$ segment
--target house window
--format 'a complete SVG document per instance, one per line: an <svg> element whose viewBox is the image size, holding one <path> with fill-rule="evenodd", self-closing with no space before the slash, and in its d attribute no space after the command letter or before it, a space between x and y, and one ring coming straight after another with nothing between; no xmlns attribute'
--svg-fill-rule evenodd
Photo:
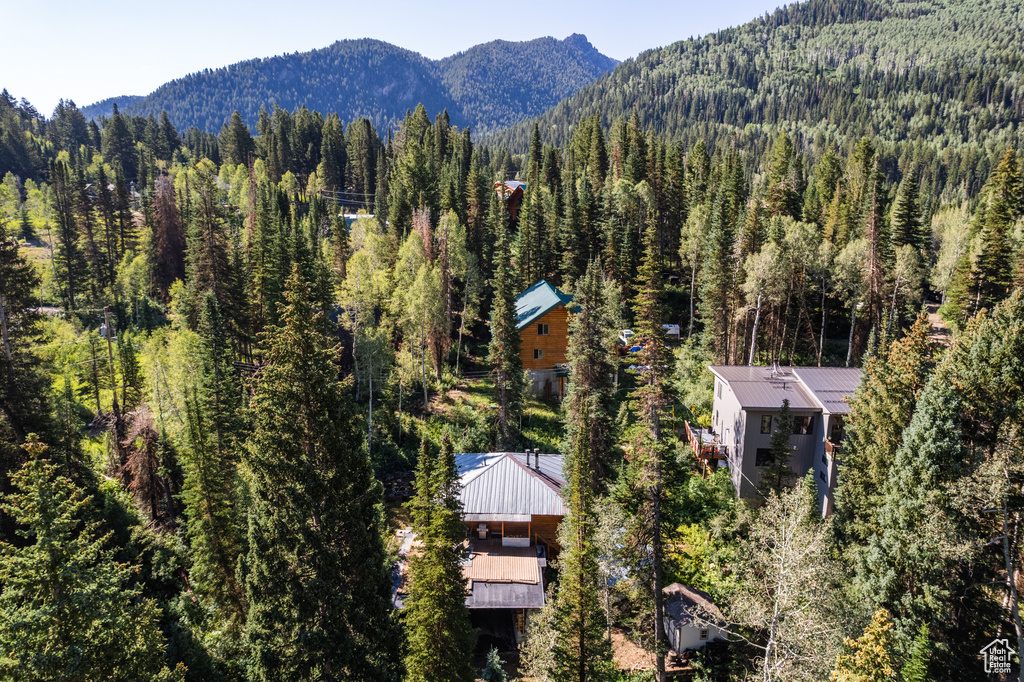
<svg viewBox="0 0 1024 682"><path fill-rule="evenodd" d="M719 399L722 397L722 384L719 380L719 382L716 382L716 394Z"/></svg>
<svg viewBox="0 0 1024 682"><path fill-rule="evenodd" d="M828 466L828 462L826 454L822 454L821 461L822 461L822 465L827 468Z"/></svg>
<svg viewBox="0 0 1024 682"><path fill-rule="evenodd" d="M839 444L843 437L843 420L841 415L837 415L832 417L829 439L835 444Z"/></svg>
<svg viewBox="0 0 1024 682"><path fill-rule="evenodd" d="M819 477L823 482L827 482L827 480L824 472L822 471L823 472L819 472Z"/></svg>
<svg viewBox="0 0 1024 682"><path fill-rule="evenodd" d="M703 641L707 641L709 638L709 629L707 628L701 628L700 631L700 640Z"/></svg>
<svg viewBox="0 0 1024 682"><path fill-rule="evenodd" d="M761 420L760 434L771 434L772 415L762 415Z"/></svg>
<svg viewBox="0 0 1024 682"><path fill-rule="evenodd" d="M811 435L814 431L814 420L813 415L809 416L797 417L795 427L796 425L795 433L802 435Z"/></svg>
<svg viewBox="0 0 1024 682"><path fill-rule="evenodd" d="M771 459L771 452L769 448L757 448L755 456L755 466L764 466L770 463Z"/></svg>
<svg viewBox="0 0 1024 682"><path fill-rule="evenodd" d="M546 323L538 323L537 326L537 334L540 336L549 335L549 325Z"/></svg>
<svg viewBox="0 0 1024 682"><path fill-rule="evenodd" d="M534 359L543 359L544 355L544 353L543 349L535 349L534 352Z"/></svg>

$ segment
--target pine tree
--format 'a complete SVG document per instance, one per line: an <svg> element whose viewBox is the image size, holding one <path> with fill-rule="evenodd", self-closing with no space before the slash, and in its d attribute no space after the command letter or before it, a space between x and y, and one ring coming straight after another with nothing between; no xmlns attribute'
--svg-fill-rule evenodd
<svg viewBox="0 0 1024 682"><path fill-rule="evenodd" d="M54 428L52 449L54 454L53 460L57 463L61 475L80 483L84 474L81 425L77 412L77 402L70 374L64 373L62 384L54 402L53 417Z"/></svg>
<svg viewBox="0 0 1024 682"><path fill-rule="evenodd" d="M794 430L794 419L791 412L788 399L784 399L778 414L773 420L772 431L769 447L769 459L761 472L762 494L766 496L769 490L773 491L777 494L781 493L785 485L793 478L794 474L789 465L792 449L790 438Z"/></svg>
<svg viewBox="0 0 1024 682"><path fill-rule="evenodd" d="M666 502L667 458L667 437L661 433L662 413L670 402L670 391L667 381L671 374L671 356L662 326L664 315L663 305L664 287L659 267L660 255L656 228L649 223L644 235L644 256L636 278L637 293L633 303L636 318L634 342L642 348L637 354L638 375L637 386L630 395L639 424L630 445L628 481L631 486L640 530L636 542L643 543L651 555L645 561L645 581L654 613L654 640L658 679L664 680L666 644L663 614L664 539L665 531L663 527Z"/></svg>
<svg viewBox="0 0 1024 682"><path fill-rule="evenodd" d="M926 623L922 623L917 635L915 638L909 654L906 658L900 672L901 682L927 682L932 679L929 675L929 664L931 656L931 645L929 629Z"/></svg>
<svg viewBox="0 0 1024 682"><path fill-rule="evenodd" d="M772 159L769 165L767 181L767 193L766 204L771 215L776 216L786 215L796 219L800 218L799 203L799 194L791 176L791 167L796 159L792 142L786 132L781 132L772 149Z"/></svg>
<svg viewBox="0 0 1024 682"><path fill-rule="evenodd" d="M9 238L4 227L0 224L0 497L9 490L9 475L19 468L24 459L24 452L20 446L31 433L45 434L49 430L48 413L49 380L30 347L40 344L39 314L34 309L39 303L35 292L40 283L36 271L19 248L17 241ZM0 515L0 540L6 539L10 530L10 516Z"/></svg>
<svg viewBox="0 0 1024 682"><path fill-rule="evenodd" d="M926 247L926 240L928 236L924 230L921 217L919 167L915 163L908 171L900 185L896 199L893 205L890 230L893 249L905 245L909 245L920 251Z"/></svg>
<svg viewBox="0 0 1024 682"><path fill-rule="evenodd" d="M1023 191L1015 150L1011 147L1004 154L998 166L992 173L986 186L987 195L979 207L980 239L981 245L973 275L977 291L975 309L992 306L1006 296L1012 283L1013 267L1010 235L1015 219L1021 215Z"/></svg>
<svg viewBox="0 0 1024 682"><path fill-rule="evenodd" d="M497 407L497 417L495 437L495 446L498 451L512 450L518 438L524 388L523 369L520 353L521 338L518 332L514 289L515 281L511 274L506 233L500 230L494 253L493 299L490 322L491 338L487 360L491 363L494 380L494 394Z"/></svg>
<svg viewBox="0 0 1024 682"><path fill-rule="evenodd" d="M138 161L129 118L120 114L115 103L111 116L104 124L102 132L102 153L105 161L112 166L120 166L125 176L132 179L137 179Z"/></svg>
<svg viewBox="0 0 1024 682"><path fill-rule="evenodd" d="M46 447L33 439L26 447L30 454L29 462L12 478L19 492L10 495L2 508L22 526L23 543L0 545L0 579L5 587L0 596L0 673L6 679L87 681L96 679L132 681L155 679L160 672L164 644L157 625L160 612L153 600L142 598L138 589L127 586L136 567L116 561L107 544L110 537L99 534L97 525L82 522L92 501L83 491L58 473L57 467L45 458Z"/></svg>
<svg viewBox="0 0 1024 682"><path fill-rule="evenodd" d="M485 667L481 674L482 679L486 682L506 682L508 679L503 667L503 663L496 648L492 647L489 651L486 660Z"/></svg>
<svg viewBox="0 0 1024 682"><path fill-rule="evenodd" d="M610 378L613 373L612 355L615 351L615 331L609 316L600 261L591 261L582 277L578 280L573 302L575 311L570 320L570 333L566 357L571 367L567 397L563 405L566 426L565 451L574 452L579 440L587 441L586 449L593 460L591 484L595 484L611 475L613 467L611 459L613 437L611 419L611 393Z"/></svg>
<svg viewBox="0 0 1024 682"><path fill-rule="evenodd" d="M78 226L75 211L76 198L78 193L75 179L68 164L61 159L51 164L51 176L53 184L53 207L56 223L56 247L54 255L54 263L65 308L73 311L82 300L86 285L87 266L79 244Z"/></svg>
<svg viewBox="0 0 1024 682"><path fill-rule="evenodd" d="M218 616L228 629L238 632L244 612L244 598L235 574L242 543L234 505L233 486L235 479L235 425L238 398L233 369L228 362L222 319L212 292L207 292L200 321L200 365L196 384L184 401L188 446L183 454L184 488L181 496L188 518L186 533L192 561L192 583L199 594L212 602L218 611Z"/></svg>
<svg viewBox="0 0 1024 682"><path fill-rule="evenodd" d="M895 454L877 516L879 531L870 537L867 549L857 563L857 593L891 612L899 652L907 654L920 623L950 624L959 611L960 596L966 587L963 571L979 571L983 554L971 554L979 565L969 569L963 564L969 559L940 539L963 533L972 537L985 529L983 525L969 520L969 510L957 505L957 496L946 492L962 486L974 460L995 448L1001 431L1019 422L1015 407L1024 392L1024 378L1018 358L1024 357L1024 296L1017 291L987 315L978 317L961 333L939 363L921 393L901 445ZM979 636L965 637L951 628L943 634L950 650L950 669L966 670L974 662L977 650L985 643Z"/></svg>
<svg viewBox="0 0 1024 682"><path fill-rule="evenodd" d="M903 430L909 425L916 403L934 366L933 349L929 339L931 328L926 315L921 314L906 336L893 342L865 363L863 381L851 403L850 426L843 445L844 470L837 495L837 529L847 542L864 543L877 528L874 519L892 463L892 455L901 446Z"/></svg>
<svg viewBox="0 0 1024 682"><path fill-rule="evenodd" d="M897 679L890 632L893 626L886 609L879 609L874 615L870 624L866 627L862 636L855 640L846 640L848 652L838 655L836 667L829 678L831 682L885 682Z"/></svg>
<svg viewBox="0 0 1024 682"><path fill-rule="evenodd" d="M321 137L321 147L320 152L321 160L317 170L317 175L324 183L325 189L332 192L343 191L346 187L345 169L347 164L347 152L342 125L337 114L331 114L324 122Z"/></svg>
<svg viewBox="0 0 1024 682"><path fill-rule="evenodd" d="M719 360L725 359L728 347L729 335L729 302L731 291L732 256L734 249L732 230L724 215L722 202L716 200L711 211L710 228L704 236L704 246L698 278L699 282L699 307L696 315L704 322L703 345Z"/></svg>
<svg viewBox="0 0 1024 682"><path fill-rule="evenodd" d="M594 508L594 455L589 437L589 420L585 405L578 416L580 423L569 463L567 503L568 509L558 531L562 551L559 557L560 577L554 601L556 636L553 648L554 664L550 679L560 682L595 682L615 679L617 671L612 661L611 643L606 636L608 622L600 600L602 574L599 569L594 538L596 519Z"/></svg>
<svg viewBox="0 0 1024 682"><path fill-rule="evenodd" d="M379 506L381 495L351 416L351 404L336 369L337 352L322 332L321 315L311 306L311 289L296 267L288 282L282 327L269 337L268 364L261 372L251 402L252 430L244 452L246 472L252 488L247 553L241 563L249 606L246 635L250 653L247 663L250 680L394 680L400 675L398 635L390 603L390 582L380 530Z"/></svg>
<svg viewBox="0 0 1024 682"><path fill-rule="evenodd" d="M216 297L221 309L230 309L229 298L230 263L222 213L218 198L216 183L216 169L210 160L203 159L188 174L190 199L195 209L188 226L186 270L187 284L185 310L190 328L197 326L206 291L212 291Z"/></svg>
<svg viewBox="0 0 1024 682"><path fill-rule="evenodd" d="M447 431L442 435L441 451L436 460L432 459L425 443L421 447L416 479L417 485L414 512L413 527L422 542L422 553L410 558L410 582L405 611L409 650L405 660L409 680L419 682L471 682L475 677L471 664L473 633L466 604L467 583L462 571L462 541L465 536L465 526L461 520L460 486L451 437Z"/></svg>
<svg viewBox="0 0 1024 682"><path fill-rule="evenodd" d="M169 176L159 176L155 183L154 207L156 215L155 233L152 237L154 251L151 261L153 284L157 296L166 301L171 286L175 280L183 279L185 275L184 257L186 248L186 241L173 184Z"/></svg>

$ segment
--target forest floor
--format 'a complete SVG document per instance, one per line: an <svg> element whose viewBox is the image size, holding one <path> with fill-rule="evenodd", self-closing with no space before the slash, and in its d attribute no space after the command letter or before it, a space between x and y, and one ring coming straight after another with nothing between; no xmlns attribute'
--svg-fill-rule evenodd
<svg viewBox="0 0 1024 682"><path fill-rule="evenodd" d="M616 666L621 670L628 673L652 670L656 668L656 659L654 653L639 646L629 638L625 632L619 628L612 628L612 643L613 655ZM692 672L692 668L672 652L666 658L666 672L671 675L678 675Z"/></svg>
<svg viewBox="0 0 1024 682"><path fill-rule="evenodd" d="M939 304L935 303L928 303L926 307L928 315L928 321L932 329L929 339L944 346L950 346L953 339L952 332L942 319L938 313Z"/></svg>

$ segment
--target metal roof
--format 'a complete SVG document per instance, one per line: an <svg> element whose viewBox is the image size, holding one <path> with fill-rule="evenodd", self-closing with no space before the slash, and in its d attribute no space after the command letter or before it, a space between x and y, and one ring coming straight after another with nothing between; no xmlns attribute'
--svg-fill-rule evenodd
<svg viewBox="0 0 1024 682"><path fill-rule="evenodd" d="M462 489L460 496L465 520L520 521L534 515L564 515L565 511L559 491L565 483L562 468L563 459L561 455L539 454L540 468L534 467L535 457L530 455L530 467L526 465L527 456L522 453L467 453L455 455Z"/></svg>
<svg viewBox="0 0 1024 682"><path fill-rule="evenodd" d="M743 409L779 409L784 398L789 400L791 409L813 409L842 414L849 412L848 398L852 397L860 381L861 371L856 368L783 367L713 365L708 368L730 387Z"/></svg>
<svg viewBox="0 0 1024 682"><path fill-rule="evenodd" d="M524 609L538 609L544 607L544 589L542 581L534 583L500 583L473 581L470 592L465 601L466 607L470 609Z"/></svg>
<svg viewBox="0 0 1024 682"><path fill-rule="evenodd" d="M713 602L711 596L705 592L679 583L674 583L662 589L666 596L665 605L666 616L681 625L687 625L691 623L703 624L708 622L712 622L720 626L724 626L726 622L721 612Z"/></svg>
<svg viewBox="0 0 1024 682"><path fill-rule="evenodd" d="M711 371L728 384L743 409L753 409L776 410L780 408L784 400L789 400L790 408L798 410L820 409L819 405L789 368L780 368L776 371L769 367L757 366L732 366L716 365L709 367Z"/></svg>
<svg viewBox="0 0 1024 682"><path fill-rule="evenodd" d="M835 414L845 414L850 412L850 406L848 400L853 396L861 382L863 372L858 368L794 367L793 372L807 388L821 405L825 412Z"/></svg>
<svg viewBox="0 0 1024 682"><path fill-rule="evenodd" d="M516 299L517 330L521 331L532 323L560 305L566 305L572 301L572 296L565 294L544 280L542 280L532 286Z"/></svg>

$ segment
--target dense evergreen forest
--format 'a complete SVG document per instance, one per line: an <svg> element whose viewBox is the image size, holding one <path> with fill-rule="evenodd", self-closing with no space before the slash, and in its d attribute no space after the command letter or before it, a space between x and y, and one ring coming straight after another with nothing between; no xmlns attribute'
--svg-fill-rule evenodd
<svg viewBox="0 0 1024 682"><path fill-rule="evenodd" d="M605 129L636 112L641 125L689 148L701 139L713 149L723 144L746 151L747 173L753 173L766 145L785 129L802 153L835 145L846 149L867 134L889 160L918 159L927 185L949 188L945 202L976 196L1002 150L1009 145L1020 148L1024 101L1018 79L1022 69L1019 38L1024 29L1024 15L1019 3L988 0L905 2L893 0L813 0L781 8L748 24L642 53L537 118L496 134L490 142L521 153L527 149L534 124L538 122L545 144L566 145L582 122L596 115ZM892 181L891 165L882 167Z"/></svg>
<svg viewBox="0 0 1024 682"><path fill-rule="evenodd" d="M319 50L245 61L220 69L206 70L166 83L145 97L112 98L81 109L88 118L110 115L114 103L131 116L158 115L165 110L181 128L195 127L215 134L236 109L248 125L254 124L260 109L274 104L290 110L302 106L339 115L344 121L367 117L381 132L399 124L406 113L421 103L434 113L446 109L454 124L481 133L505 127L540 114L613 68L618 62L601 54L581 35L575 34L561 41L548 37L524 42L492 41L440 60L429 60L418 54L378 40L344 40Z"/></svg>
<svg viewBox="0 0 1024 682"><path fill-rule="evenodd" d="M506 679L496 655L478 661L463 599L456 453L536 448L565 454L567 516L548 600L511 670L523 680L644 680L661 678L667 664L661 587L678 581L710 593L730 621L734 642L690 661L698 680L963 680L983 677L977 652L996 636L1024 639L1018 607L1024 410L1024 193L1016 141L1018 56L1008 47L987 71L937 75L968 91L989 73L1003 97L975 103L954 146L943 130L958 124L921 95L910 119L935 123L912 138L857 123L832 134L810 135L813 113L793 109L788 124L731 128L707 119L664 131L642 111L584 116L555 147L534 124L522 153L475 139L441 110L417 105L393 131L305 108L264 110L251 130L237 111L217 135L175 126L175 116L112 114L96 122L63 100L48 118L5 91L0 96L0 468L0 680L439 680ZM811 479L786 485L791 420L773 434L766 481L752 502L736 500L727 470L706 473L680 435L683 420L708 425L713 401L708 363L857 366L865 370L844 449L835 514L821 520ZM514 298L542 278L572 294L569 394L561 403L525 392ZM928 48L899 40L957 11L930 3L871 6L858 2L799 4L758 23L768 44L796 29L814 35L869 23L898 55ZM391 609L392 528L409 523L424 543L411 567L409 606L400 614ZM653 671L619 671L608 632L652 654ZM524 204L512 222L494 182L516 178L527 183ZM414 471L413 500L402 506L383 484ZM640 351L620 360L614 339L628 326ZM856 89L877 88L886 78L867 68ZM716 36L682 45L688 50L719 49ZM679 343L666 340L664 323L681 325ZM949 46L970 53L978 31ZM855 78L852 65L830 75L838 83ZM801 71L777 62L773 78Z"/></svg>

